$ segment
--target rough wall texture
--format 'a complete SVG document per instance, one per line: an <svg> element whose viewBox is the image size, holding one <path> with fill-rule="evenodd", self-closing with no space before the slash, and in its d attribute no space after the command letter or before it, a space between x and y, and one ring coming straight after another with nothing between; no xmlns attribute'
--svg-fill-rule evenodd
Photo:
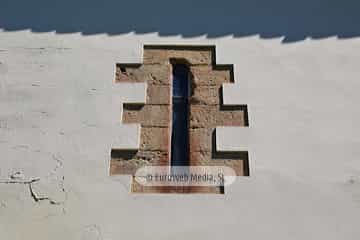
<svg viewBox="0 0 360 240"><path fill-rule="evenodd" d="M175 240L182 239L210 240L228 238L254 240L272 239L317 240L358 240L360 235L360 136L359 82L360 38L345 39L331 38L302 40L288 44L282 42L282 38L263 39L257 36L245 37L225 37L210 39L205 36L186 38L181 36L163 37L156 34L129 34L109 36L98 34L90 36L50 32L0 31L0 240L100 240L137 239ZM109 176L109 153L111 148L136 149L139 145L140 128L127 124L121 124L122 102L144 102L146 89L143 83L113 84L115 63L141 63L143 58L143 44L187 44L216 45L216 59L218 64L233 63L235 84L223 85L223 101L228 104L248 104L250 128L229 127L216 129L216 143L218 150L240 150L244 142L248 144L251 177L239 177L227 189L225 194L129 194L131 178L127 176ZM219 24L216 28L206 22L199 29L218 29L223 27L222 19L228 15L215 6L209 17ZM34 180L36 195L54 200L57 204L51 204L48 199L36 201L31 195L28 182ZM264 26L258 17L262 14L256 9L251 16L255 23ZM194 19L207 3L194 10ZM238 21L233 24L247 26L249 21ZM97 22L100 18L94 18L99 9L95 9L91 19ZM118 22L118 14L112 14L112 22ZM170 8L159 10L174 15ZM293 14L298 20L308 15ZM335 22L340 18L337 14L331 19ZM59 21L64 19L68 15L60 14ZM16 13L23 14L17 4ZM139 18L138 22L154 22ZM191 29L181 21L179 25ZM37 19L47 26L48 22ZM28 1L30 7L36 2ZM72 9L68 3L65 9ZM35 13L26 9L29 15ZM240 9L233 9L237 15Z"/></svg>
<svg viewBox="0 0 360 240"><path fill-rule="evenodd" d="M216 126L247 126L247 109L239 105L224 106L222 102L222 84L227 83L233 83L233 65L216 65L215 52L215 47L185 46L144 46L143 64L139 65L129 64L117 64L115 83L130 83L145 82L147 86L145 103L137 104L123 104L122 123L136 123L141 125L139 151L134 151L114 149L110 163L110 175L123 174L134 175L137 169L145 165L164 166L170 166L171 118L172 65L178 63L184 63L188 65L190 73L189 120L189 166L231 166L239 176L249 175L247 154L236 152L228 153L222 153L216 150L215 135ZM175 192L186 193L203 192L208 193L213 192L218 193L223 192L220 187L141 187L134 178L132 192Z"/></svg>

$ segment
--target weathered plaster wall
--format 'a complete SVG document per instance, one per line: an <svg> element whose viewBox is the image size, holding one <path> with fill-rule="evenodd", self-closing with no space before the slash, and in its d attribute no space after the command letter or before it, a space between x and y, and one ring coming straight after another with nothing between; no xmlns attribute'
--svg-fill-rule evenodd
<svg viewBox="0 0 360 240"><path fill-rule="evenodd" d="M203 37L184 39L180 36L160 37L156 34L129 34L113 36L99 35L84 36L80 34L35 33L28 31L1 32L0 37L0 239L55 239L196 239L242 238L253 239L358 239L360 235L358 224L360 220L360 136L359 83L360 38L341 39L333 38L317 40L308 39L292 43L282 43L280 38L260 39L256 36L239 38L225 37L210 39ZM144 100L146 91L142 83L117 86L113 82L116 62L141 62L142 44L216 44L217 63L235 63L235 86L224 88L224 102L248 104L250 129L245 132L235 128L218 130L217 141L221 149L237 149L248 145L251 177L238 179L228 190L226 195L129 195L130 177L109 177L110 150L113 146L134 147L138 144L138 128L120 125L121 102Z"/></svg>

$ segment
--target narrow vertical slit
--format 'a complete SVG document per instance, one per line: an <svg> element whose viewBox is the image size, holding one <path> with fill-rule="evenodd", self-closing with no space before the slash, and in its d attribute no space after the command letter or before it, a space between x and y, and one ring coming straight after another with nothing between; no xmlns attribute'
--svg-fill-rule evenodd
<svg viewBox="0 0 360 240"><path fill-rule="evenodd" d="M189 70L187 66L182 64L173 64L172 101L172 118L171 141L171 166L189 166L189 142L188 119L189 105L188 101L189 89Z"/></svg>

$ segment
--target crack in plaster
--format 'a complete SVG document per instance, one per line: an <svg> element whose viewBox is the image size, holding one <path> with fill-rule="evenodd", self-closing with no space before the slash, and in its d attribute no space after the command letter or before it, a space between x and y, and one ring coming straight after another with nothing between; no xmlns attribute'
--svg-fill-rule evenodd
<svg viewBox="0 0 360 240"><path fill-rule="evenodd" d="M48 200L50 204L60 205L61 203L54 200L49 197L40 197L37 195L39 194L34 191L33 186L32 184L40 181L40 178L33 178L35 179L27 180L6 180L0 181L0 184L21 184L28 185L28 186L30 193L31 196L35 202L41 201L44 200Z"/></svg>
<svg viewBox="0 0 360 240"><path fill-rule="evenodd" d="M48 196L43 196L35 190L33 184L38 182L42 179L38 178L32 178L34 179L26 180L13 179L7 180L0 180L0 184L20 184L27 185L29 189L30 194L32 198L35 202L43 201L44 200L48 200L50 204L55 205L59 205L64 204L67 199L67 193L64 187L61 188L61 191L65 193L65 200L63 201L58 201ZM63 186L63 183L60 184ZM64 178L61 179L64 180Z"/></svg>
<svg viewBox="0 0 360 240"><path fill-rule="evenodd" d="M31 198L36 202L44 201L48 201L52 205L61 205L65 203L67 199L67 192L64 185L64 180L65 180L64 176L61 176L59 182L60 191L64 194L64 200L60 201L55 199L48 195L43 193L37 189L35 184L40 183L46 182L57 173L59 169L63 168L63 163L61 155L52 154L52 159L56 161L56 165L51 171L45 178L46 180L42 181L39 177L32 178L28 180L24 180L25 178L24 174L19 171L13 173L13 174L9 175L9 179L4 180L0 180L0 184L20 184L27 185L30 193ZM63 212L66 212L65 208L63 208Z"/></svg>
<svg viewBox="0 0 360 240"><path fill-rule="evenodd" d="M34 191L32 184L34 182L31 182L28 184L30 193L32 198L33 198L35 202L43 201L44 200L48 200L50 204L54 205L58 205L62 204L62 202L58 202L49 197L41 197L35 192L37 191Z"/></svg>

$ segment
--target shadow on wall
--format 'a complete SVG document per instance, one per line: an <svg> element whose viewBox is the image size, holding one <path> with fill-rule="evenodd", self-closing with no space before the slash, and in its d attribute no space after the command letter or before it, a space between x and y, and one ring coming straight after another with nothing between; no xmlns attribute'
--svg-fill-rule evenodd
<svg viewBox="0 0 360 240"><path fill-rule="evenodd" d="M348 38L360 36L360 12L360 0L299 0L295 1L283 0L225 0L221 1L201 0L181 0L177 1L161 0L126 1L116 0L33 0L29 1L17 0L0 0L0 29L7 31L12 31L29 29L34 32L44 32L55 31L59 33L69 33L80 32L85 35L104 33L114 35L134 32L138 34L158 32L160 36L180 35L184 37L193 37L203 35L212 38L230 35L238 37L258 35L262 38L284 37L284 42L300 41L308 37L315 38L324 38L334 36L341 38Z"/></svg>

